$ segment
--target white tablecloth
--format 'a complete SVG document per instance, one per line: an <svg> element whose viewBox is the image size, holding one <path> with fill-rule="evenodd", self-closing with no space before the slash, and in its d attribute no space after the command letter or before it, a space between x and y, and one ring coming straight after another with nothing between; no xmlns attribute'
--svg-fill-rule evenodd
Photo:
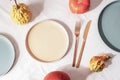
<svg viewBox="0 0 120 80"><path fill-rule="evenodd" d="M71 13L68 6L69 0L18 0L18 2L22 2L25 3L31 8L33 15L32 21L25 25L18 25L14 23L13 22L10 17L10 9L13 4L14 4L13 1L7 0L0 0L0 33L3 33L9 35L13 40L16 47L16 58L15 63L11 70L6 74L2 76L0 76L0 80L42 80L45 75L51 71L58 70L63 70L70 75L71 79L72 80L120 80L120 75L119 77L120 71L120 53L117 52L109 48L103 41L100 36L98 32L98 28L97 21L100 13L105 6L110 3L114 1L115 0L91 0L91 7L89 11L84 14L75 15ZM54 62L48 63L40 62L32 58L29 54L26 49L25 42L26 35L29 29L35 24L40 21L44 20L47 19L54 19L59 21L67 25L68 31L71 38L70 39L70 47L68 52L66 56L60 60ZM79 69L73 68L71 66L74 49L75 38L74 31L74 26L77 19L80 19L82 23L82 28L81 32L80 41L79 42L83 41L82 40L83 31L88 20L92 20L91 28L90 29L83 56L82 59L81 65ZM111 53L115 55L109 62L105 69L103 71L96 73L91 73L88 68L88 64L91 57L101 53ZM78 52L79 52L81 43L80 43Z"/></svg>

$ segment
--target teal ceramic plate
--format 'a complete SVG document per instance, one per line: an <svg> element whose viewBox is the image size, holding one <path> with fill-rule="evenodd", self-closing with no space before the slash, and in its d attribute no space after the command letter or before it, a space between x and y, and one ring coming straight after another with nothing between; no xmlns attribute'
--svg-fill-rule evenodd
<svg viewBox="0 0 120 80"><path fill-rule="evenodd" d="M8 38L3 35L0 35L0 75L6 74L11 68L14 62L15 54L14 47Z"/></svg>
<svg viewBox="0 0 120 80"><path fill-rule="evenodd" d="M113 2L104 8L100 15L98 22L98 28L100 35L105 43L111 48L116 51L120 52L120 1L117 1Z"/></svg>

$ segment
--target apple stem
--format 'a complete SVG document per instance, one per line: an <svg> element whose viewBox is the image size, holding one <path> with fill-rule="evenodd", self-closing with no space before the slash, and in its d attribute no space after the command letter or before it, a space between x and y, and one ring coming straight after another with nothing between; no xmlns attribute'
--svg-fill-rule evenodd
<svg viewBox="0 0 120 80"><path fill-rule="evenodd" d="M16 0L14 0L17 7L18 9L19 7Z"/></svg>

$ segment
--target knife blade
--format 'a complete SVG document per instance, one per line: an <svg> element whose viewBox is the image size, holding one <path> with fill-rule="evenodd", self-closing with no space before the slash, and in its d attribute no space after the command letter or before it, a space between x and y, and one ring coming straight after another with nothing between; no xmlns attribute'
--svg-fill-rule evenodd
<svg viewBox="0 0 120 80"><path fill-rule="evenodd" d="M91 23L91 19L90 22L89 20L84 31L83 39L86 40L87 38L88 33L90 28Z"/></svg>

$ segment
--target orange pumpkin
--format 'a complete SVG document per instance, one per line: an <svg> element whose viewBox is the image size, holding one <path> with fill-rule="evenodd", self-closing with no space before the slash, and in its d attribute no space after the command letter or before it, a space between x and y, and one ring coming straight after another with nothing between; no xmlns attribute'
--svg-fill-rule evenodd
<svg viewBox="0 0 120 80"><path fill-rule="evenodd" d="M70 0L69 3L69 7L73 14L74 13L79 14L84 13L89 10L90 4L90 0Z"/></svg>
<svg viewBox="0 0 120 80"><path fill-rule="evenodd" d="M62 71L54 71L49 73L45 76L44 80L71 80L67 73L66 73Z"/></svg>

